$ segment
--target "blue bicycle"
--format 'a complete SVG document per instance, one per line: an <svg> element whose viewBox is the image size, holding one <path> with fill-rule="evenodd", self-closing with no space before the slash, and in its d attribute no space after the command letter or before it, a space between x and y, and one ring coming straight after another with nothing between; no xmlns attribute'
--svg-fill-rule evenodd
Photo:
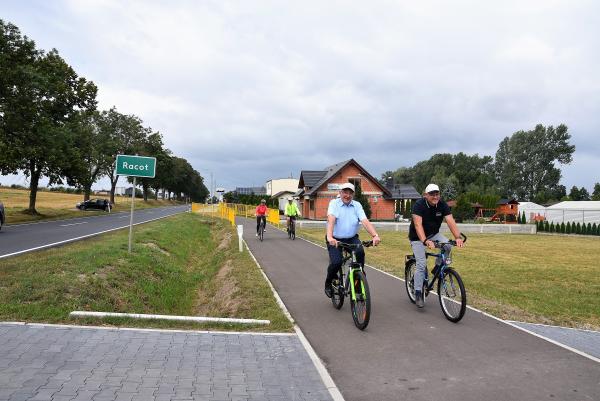
<svg viewBox="0 0 600 401"><path fill-rule="evenodd" d="M434 242L436 248L440 249L440 253L426 252L426 257L432 257L436 258L436 264L432 272L431 282L427 279L427 269L425 279L422 285L422 289L425 299L432 290L437 279L437 290L439 301L442 311L447 319L455 323L461 320L465 313L467 300L465 288L462 279L456 270L450 267L451 261L447 255L449 248L456 245L456 241L452 240L446 243ZM406 255L405 266L405 286L410 301L414 304L416 301L414 280L414 276L416 268L416 261L414 255ZM468 238L461 233L464 243Z"/></svg>

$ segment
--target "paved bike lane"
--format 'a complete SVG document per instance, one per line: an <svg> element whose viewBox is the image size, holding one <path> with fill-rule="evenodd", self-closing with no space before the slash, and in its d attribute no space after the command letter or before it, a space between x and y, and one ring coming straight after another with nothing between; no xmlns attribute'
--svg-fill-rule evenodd
<svg viewBox="0 0 600 401"><path fill-rule="evenodd" d="M437 298L429 296L424 310L419 310L407 300L403 282L379 271L366 268L372 296L372 316L368 328L362 332L355 328L347 301L341 310L334 309L323 293L323 281L328 260L326 250L300 239L291 242L284 233L269 226L262 243L255 236L255 221L239 219L244 225L245 238L251 250L278 292L289 311L325 365L346 400L503 400L597 400L600 393L600 364L517 329L483 314L468 310L462 321L456 325L447 321L440 310ZM370 252L378 252L376 247L367 251L367 264Z"/></svg>

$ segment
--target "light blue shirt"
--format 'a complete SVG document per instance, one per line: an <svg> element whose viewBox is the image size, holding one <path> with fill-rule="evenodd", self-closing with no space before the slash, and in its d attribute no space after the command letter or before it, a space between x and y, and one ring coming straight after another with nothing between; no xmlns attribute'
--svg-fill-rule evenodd
<svg viewBox="0 0 600 401"><path fill-rule="evenodd" d="M347 206L339 197L330 201L328 208L327 215L333 215L336 219L333 231L333 236L337 238L350 238L355 236L358 232L360 221L367 218L362 206L359 202L353 200Z"/></svg>

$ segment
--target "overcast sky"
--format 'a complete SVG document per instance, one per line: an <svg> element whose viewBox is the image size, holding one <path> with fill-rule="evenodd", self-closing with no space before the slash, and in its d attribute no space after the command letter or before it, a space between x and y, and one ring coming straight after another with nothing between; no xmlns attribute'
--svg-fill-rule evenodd
<svg viewBox="0 0 600 401"><path fill-rule="evenodd" d="M0 18L15 24L42 49L56 48L78 74L97 83L100 110L116 106L121 113L138 115L146 125L162 133L166 147L190 162L204 177L208 187L211 172L219 185L231 190L237 186L257 186L272 178L297 177L302 169L315 170L353 157L377 178L385 171L412 165L440 152L494 155L501 140L518 130L530 130L538 123L549 125L567 124L576 148L572 165L562 167L564 185L591 187L600 180L598 169L600 114L600 3L592 1L354 1L350 2L304 1L60 1L0 0Z"/></svg>

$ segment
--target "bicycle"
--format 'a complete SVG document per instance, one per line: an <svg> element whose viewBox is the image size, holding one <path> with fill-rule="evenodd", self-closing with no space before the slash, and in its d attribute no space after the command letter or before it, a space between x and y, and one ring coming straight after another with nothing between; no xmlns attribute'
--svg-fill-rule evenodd
<svg viewBox="0 0 600 401"><path fill-rule="evenodd" d="M258 235L260 241L262 242L264 238L265 227L266 223L266 217L263 217L260 222L259 224L259 228Z"/></svg>
<svg viewBox="0 0 600 401"><path fill-rule="evenodd" d="M457 271L449 266L452 262L447 255L446 245L456 246L456 241L450 240L446 243L434 242L436 248L440 249L440 253L426 252L426 258L431 256L436 258L436 264L432 272L432 276L431 281L428 281L426 269L426 276L422 288L424 299L428 296L429 292L433 290L434 285L437 279L437 290L440 306L445 317L452 322L456 323L462 319L466 310L466 291L462 280ZM414 304L416 300L414 285L414 275L416 268L416 261L413 253L412 255L406 255L405 270L405 286L410 302ZM464 242L467 242L467 237L461 233Z"/></svg>
<svg viewBox="0 0 600 401"><path fill-rule="evenodd" d="M296 216L288 216L290 217L290 221L289 226L287 229L288 234L288 238L292 240L295 240L295 224Z"/></svg>
<svg viewBox="0 0 600 401"><path fill-rule="evenodd" d="M345 296L350 297L350 306L353 319L355 325L358 329L363 330L367 327L370 319L371 309L371 301L368 283L365 275L363 266L357 262L356 255L356 249L361 246L368 247L373 246L373 241L363 242L359 244L350 244L339 242L339 246L342 247L344 253L342 265L337 276L332 282L332 295L331 299L334 307L339 310L343 305Z"/></svg>

